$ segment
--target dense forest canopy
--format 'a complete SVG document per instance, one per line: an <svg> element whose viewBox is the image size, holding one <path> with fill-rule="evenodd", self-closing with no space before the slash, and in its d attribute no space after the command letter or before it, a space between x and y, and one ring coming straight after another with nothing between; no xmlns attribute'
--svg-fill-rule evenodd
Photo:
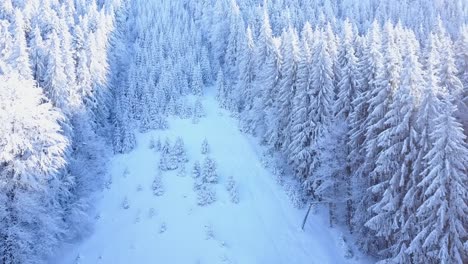
<svg viewBox="0 0 468 264"><path fill-rule="evenodd" d="M45 263L59 245L90 233L92 193L101 189L106 176L106 162L111 153L129 153L136 144L134 132L167 128L167 116L183 114L187 104L184 95L204 96L206 87L214 85L220 105L237 116L241 130L254 135L283 159L282 169L300 182L299 204L318 200L328 208L332 225L346 225L357 238L363 251L387 263L466 263L468 259L468 149L467 145L468 109L468 3L462 0L379 0L276 0L264 1L244 0L161 1L147 0L1 0L0 5L0 204L0 263ZM192 107L201 117L202 111L199 101Z"/></svg>

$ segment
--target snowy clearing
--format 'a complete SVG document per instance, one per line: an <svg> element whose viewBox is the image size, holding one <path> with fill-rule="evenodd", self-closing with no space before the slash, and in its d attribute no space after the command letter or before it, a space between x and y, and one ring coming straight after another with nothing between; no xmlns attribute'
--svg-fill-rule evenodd
<svg viewBox="0 0 468 264"><path fill-rule="evenodd" d="M260 263L357 263L363 261L356 258L347 260L339 238L339 231L328 227L326 217L319 214L310 215L304 232L300 227L306 210L293 207L283 189L275 182L275 178L261 164L254 144L238 130L235 120L230 117L228 112L219 108L213 97L205 97L203 103L208 115L197 124L192 124L191 120L170 119L170 129L166 131L154 131L137 135L138 147L129 154L116 156L111 163L112 182L103 193L97 208L95 230L91 236L78 245L70 246L71 250L59 259L56 263L155 263ZM180 175L179 170L162 172L163 195L154 196L151 185L158 171L159 153L149 147L152 138L163 142L167 136L173 143L177 137L183 137L189 161L185 166L185 175ZM216 202L205 206L198 206L191 175L193 162L205 159L200 148L205 137L211 146L208 154L217 164L219 182L215 184ZM232 203L226 187L230 175L235 180L238 190L239 203Z"/></svg>

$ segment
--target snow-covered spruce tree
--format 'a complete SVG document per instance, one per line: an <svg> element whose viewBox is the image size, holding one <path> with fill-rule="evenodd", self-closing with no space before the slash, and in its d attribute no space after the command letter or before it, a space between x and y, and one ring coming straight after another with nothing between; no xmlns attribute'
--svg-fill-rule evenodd
<svg viewBox="0 0 468 264"><path fill-rule="evenodd" d="M191 86L193 94L199 96L203 95L203 78L201 69L199 64L197 62L194 67L193 69Z"/></svg>
<svg viewBox="0 0 468 264"><path fill-rule="evenodd" d="M204 84L207 85L211 83L212 81L213 76L211 64L210 62L208 50L206 46L204 44L201 49L200 60L200 64L202 72Z"/></svg>
<svg viewBox="0 0 468 264"><path fill-rule="evenodd" d="M242 50L242 45L244 45L245 29L244 21L238 5L235 0L231 0L229 12L229 34L227 42L226 51L224 58L224 69L228 78L231 78L228 81L230 86L234 87L237 80L236 78L239 74L238 61L240 57Z"/></svg>
<svg viewBox="0 0 468 264"><path fill-rule="evenodd" d="M58 193L52 192L49 184L58 181L56 174L65 167L66 163L64 158L68 143L67 139L63 136L59 123L63 120L63 116L45 99L40 88L32 81L16 73L0 76L0 102L1 106L0 117L2 125L0 129L2 150L0 154L2 169L0 176L0 200L4 201L0 215L2 222L0 232L0 258L3 263L40 263L55 250L63 231L62 210L56 202ZM33 241L42 241L39 244Z"/></svg>
<svg viewBox="0 0 468 264"><path fill-rule="evenodd" d="M292 165L299 180L303 181L308 172L312 156L311 141L312 130L315 125L310 116L311 112L310 108L312 107L311 100L312 93L311 80L311 71L310 66L312 58L312 52L311 48L313 31L309 23L306 23L302 32L302 51L303 55L298 64L297 75L296 92L292 103L291 118L288 125L290 128L290 135L291 139L290 144L285 144L283 148L288 160L288 163Z"/></svg>
<svg viewBox="0 0 468 264"><path fill-rule="evenodd" d="M149 146L148 144L149 149L150 149L154 150L156 147L156 142L153 136L150 138Z"/></svg>
<svg viewBox="0 0 468 264"><path fill-rule="evenodd" d="M464 25L460 30L459 37L455 44L455 54L456 62L458 73L458 77L462 83L464 88L461 98L461 102L458 103L458 115L459 119L463 125L465 134L468 134L468 116L463 113L468 113L468 25Z"/></svg>
<svg viewBox="0 0 468 264"><path fill-rule="evenodd" d="M235 181L233 176L230 176L227 183L226 188L230 196L230 199L232 203L239 203L239 198L238 187L236 181Z"/></svg>
<svg viewBox="0 0 468 264"><path fill-rule="evenodd" d="M352 190L351 185L351 166L349 158L351 150L349 146L350 138L351 118L350 116L353 111L353 100L357 97L359 84L357 80L358 75L357 68L358 59L356 55L355 47L356 43L356 34L353 29L353 27L349 20L345 20L343 24L343 30L337 56L337 71L335 76L337 95L334 104L334 123L338 125L340 124L343 126L342 135L336 135L340 138L343 138L343 150L346 157L342 179L346 186L345 190L346 194L344 198L346 201L346 224L351 227L352 206L351 193Z"/></svg>
<svg viewBox="0 0 468 264"><path fill-rule="evenodd" d="M203 183L202 173L202 169L200 165L199 161L195 161L197 162L194 162L192 170L192 176L194 180L194 190L196 190L200 189L200 188Z"/></svg>
<svg viewBox="0 0 468 264"><path fill-rule="evenodd" d="M12 34L15 45L12 46L12 48L9 60L11 67L15 69L22 78L26 79L31 77L31 67L29 63L27 45L25 32L26 26L23 14L19 9L15 9L14 14L14 18L10 26L13 30Z"/></svg>
<svg viewBox="0 0 468 264"><path fill-rule="evenodd" d="M425 84L422 90L421 103L418 110L416 118L416 126L419 136L417 144L417 154L416 159L412 166L410 182L410 187L405 194L403 202L409 214L405 221L403 228L409 234L410 244L406 252L413 262L418 262L425 257L425 252L422 251L419 243L412 242L419 231L421 227L420 220L416 214L417 210L421 205L425 197L424 193L425 189L419 184L422 180L423 172L429 165L428 160L424 158L432 147L433 142L430 135L435 127L434 117L441 111L441 106L440 101L436 96L441 90L439 87L439 77L437 64L439 63L438 54L435 45L435 35L431 34L426 45L424 64L425 72Z"/></svg>
<svg viewBox="0 0 468 264"><path fill-rule="evenodd" d="M338 82L337 85L338 93L335 105L335 115L343 119L347 124L349 116L352 111L352 102L356 96L358 86L357 77L357 63L358 63L355 50L355 40L356 34L353 29L353 27L349 20L346 20L343 25L343 34L339 48L337 61L339 70L336 77Z"/></svg>
<svg viewBox="0 0 468 264"><path fill-rule="evenodd" d="M366 36L362 54L359 60L358 65L360 89L360 93L353 102L355 106L352 115L351 134L352 148L350 155L352 164L353 202L355 207L355 211L352 222L360 238L360 243L365 251L376 251L373 243L372 236L365 225L369 218L367 211L370 205L370 201L374 199L371 193L364 194L371 184L371 180L368 176L375 163L376 153L378 153L377 142L377 135L383 128L383 118L387 110L385 105L387 98L383 91L385 83L383 79L384 75L384 68L382 50L382 39L380 26L374 21L371 29Z"/></svg>
<svg viewBox="0 0 468 264"><path fill-rule="evenodd" d="M207 183L217 183L218 181L218 176L217 172L216 165L215 161L208 157L206 157L203 164L202 175L203 181Z"/></svg>
<svg viewBox="0 0 468 264"><path fill-rule="evenodd" d="M278 97L274 103L273 109L268 117L272 119L269 123L273 124L273 125L268 132L268 141L269 145L277 150L281 148L283 144L289 145L290 141L290 126L288 126L291 117L290 115L292 103L296 90L297 75L300 56L299 38L296 31L291 26L282 36L281 47L281 51L283 59L281 62L281 77L278 83Z"/></svg>
<svg viewBox="0 0 468 264"><path fill-rule="evenodd" d="M213 58L213 66L212 70L217 73L224 63L224 56L226 51L227 43L229 35L229 19L228 12L227 1L217 1L214 3L211 21L210 29L208 38L209 38L211 45L211 50Z"/></svg>
<svg viewBox="0 0 468 264"><path fill-rule="evenodd" d="M112 139L114 151L116 153L127 153L133 149L136 145L136 139L134 134L131 128L128 113L126 109L122 107L122 105L117 98L117 101L113 110L113 132Z"/></svg>
<svg viewBox="0 0 468 264"><path fill-rule="evenodd" d="M275 105L277 100L276 96L278 93L279 85L279 81L281 77L280 68L281 58L280 47L280 39L273 38L272 41L272 52L267 54L263 66L263 70L258 69L259 78L258 83L260 86L260 79L262 87L263 87L260 100L257 103L257 110L262 112L257 112L256 127L257 131L262 134L262 142L267 143L269 135L273 134L277 126L276 117L274 116L275 110ZM260 105L264 106L260 109Z"/></svg>
<svg viewBox="0 0 468 264"><path fill-rule="evenodd" d="M255 67L254 74L256 75L252 92L252 107L248 114L248 117L246 121L246 132L257 133L263 135L266 130L266 115L270 109L273 101L273 89L279 75L278 68L279 52L278 41L275 41L273 36L268 13L267 10L264 10L262 26L260 30L260 35L256 44L255 55L254 54Z"/></svg>
<svg viewBox="0 0 468 264"><path fill-rule="evenodd" d="M372 217L365 225L375 231L377 236L383 239L379 249L383 258L387 258L397 262L409 262L406 252L413 230L403 226L412 212L414 213L416 205L412 204L403 204L404 195L411 186L411 171L417 156L418 143L417 132L415 125L415 113L419 103L419 98L424 85L421 66L417 55L419 51L415 37L408 33L404 37L402 44L405 48L403 55L403 67L401 71L401 80L399 88L394 93L393 99L388 107L388 111L384 117L384 124L385 128L378 136L378 145L382 150L378 153L375 167L371 174L373 181L370 189L377 199L377 202L371 204L370 209L372 213Z"/></svg>
<svg viewBox="0 0 468 264"><path fill-rule="evenodd" d="M216 82L216 98L220 104L221 107L223 108L227 108L228 100L228 96L227 85L224 76L223 71L220 69L217 75Z"/></svg>
<svg viewBox="0 0 468 264"><path fill-rule="evenodd" d="M254 52L255 48L254 43L254 39L251 27L248 25L245 35L246 35L244 40L240 54L238 65L239 65L239 75L233 96L237 96L237 98L232 100L237 101L237 111L242 113L240 122L243 129L246 121L245 118L252 108L253 98L252 91L253 87L254 75Z"/></svg>
<svg viewBox="0 0 468 264"><path fill-rule="evenodd" d="M212 185L204 183L205 184L202 184L197 192L197 201L198 205L203 206L211 204L216 201L216 194L215 190Z"/></svg>
<svg viewBox="0 0 468 264"><path fill-rule="evenodd" d="M48 49L48 53L46 59L46 68L44 74L40 80L39 85L44 88L44 91L47 97L50 99L54 106L59 108L68 113L68 108L70 105L70 90L67 89L67 76L65 70L65 66L63 61L63 57L59 37L55 31L50 35L50 45Z"/></svg>
<svg viewBox="0 0 468 264"><path fill-rule="evenodd" d="M183 140L181 137L178 137L172 149L172 155L174 155L179 163L184 163L188 162L187 154Z"/></svg>
<svg viewBox="0 0 468 264"><path fill-rule="evenodd" d="M311 132L312 160L311 160L309 172L313 171L319 166L322 161L320 160L317 152L320 151L316 145L320 145L320 142L326 132L327 128L331 123L332 119L334 99L333 68L333 61L326 40L322 33L319 34L320 38L317 42L313 50L313 62L311 66L310 78L311 78L311 104L309 116L312 118L314 125ZM310 193L314 197L316 197L315 189L324 181L314 178L318 175L311 173L305 176L304 186L306 191Z"/></svg>
<svg viewBox="0 0 468 264"><path fill-rule="evenodd" d="M439 73L440 85L443 89L447 89L455 103L458 104L462 100L463 92L463 85L458 76L458 71L455 60L452 40L448 35L443 25L443 23L439 18L437 23L436 30L437 40L436 38L435 44L440 55Z"/></svg>
<svg viewBox="0 0 468 264"><path fill-rule="evenodd" d="M155 177L153 181L152 186L153 194L157 196L159 196L163 195L165 190L162 181L162 174L161 170L157 170Z"/></svg>
<svg viewBox="0 0 468 264"><path fill-rule="evenodd" d="M159 163L159 168L163 171L168 171L175 170L178 168L179 164L179 158L174 152L174 148L170 144L170 143L169 139L166 139L163 148L161 152L161 155ZM180 151L179 147L176 151Z"/></svg>
<svg viewBox="0 0 468 264"><path fill-rule="evenodd" d="M200 98L197 98L194 104L194 105L192 113L192 123L196 124L197 123L199 122L199 119L205 116L206 116L206 114L202 104Z"/></svg>
<svg viewBox="0 0 468 264"><path fill-rule="evenodd" d="M468 162L468 148L465 142L465 136L460 125L453 116L456 110L449 95L444 92L439 97L441 107L435 117L435 125L430 134L433 143L428 153L424 158L428 165L422 173L422 181L417 184L423 188L425 199L416 212L421 226L419 232L412 242L409 250L421 251L418 261L428 263L465 263L468 258L466 246L468 216L467 192L466 170Z"/></svg>
<svg viewBox="0 0 468 264"><path fill-rule="evenodd" d="M208 142L206 138L205 138L202 143L201 148L201 154L205 155L210 153L210 147Z"/></svg>

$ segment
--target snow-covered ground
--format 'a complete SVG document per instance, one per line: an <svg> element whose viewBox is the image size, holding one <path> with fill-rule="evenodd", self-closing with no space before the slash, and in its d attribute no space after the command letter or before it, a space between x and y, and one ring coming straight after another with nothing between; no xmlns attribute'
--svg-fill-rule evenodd
<svg viewBox="0 0 468 264"><path fill-rule="evenodd" d="M170 119L170 129L166 131L154 131L137 135L138 147L129 154L116 156L111 163L112 183L102 193L97 205L95 229L92 234L60 257L57 263L182 263L237 263L241 264L258 263L361 263L363 259L347 259L339 238L339 231L328 227L326 216L311 214L306 225L305 231L300 230L305 210L294 208L281 186L276 183L275 177L262 166L254 143L238 130L236 123L225 110L220 109L213 97L205 97L203 103L208 116L195 125L190 120ZM189 160L186 166L186 176L181 176L175 171L163 173L162 180L165 191L162 196L154 196L152 186L159 162L159 153L149 147L151 138L164 140L167 136L174 144L176 137L183 137ZM217 202L204 206L197 205L191 174L193 161L202 161L201 144L206 137L210 145L209 156L216 161L220 178L216 186ZM239 204L232 203L226 188L228 176L234 176L239 192ZM128 201L128 210L122 206L126 197Z"/></svg>

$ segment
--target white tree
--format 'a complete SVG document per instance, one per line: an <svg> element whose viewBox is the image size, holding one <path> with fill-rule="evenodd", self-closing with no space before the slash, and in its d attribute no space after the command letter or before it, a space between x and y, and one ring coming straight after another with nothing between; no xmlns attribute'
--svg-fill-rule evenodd
<svg viewBox="0 0 468 264"><path fill-rule="evenodd" d="M268 139L269 144L276 149L280 149L283 144L288 145L290 141L289 135L291 131L288 125L291 118L290 114L294 96L296 91L296 86L298 70L298 66L301 54L300 55L299 41L297 33L291 26L287 32L283 33L281 44L281 51L283 59L281 63L281 77L278 84L278 97L269 117L271 119L269 123L275 124L271 127L270 127Z"/></svg>
<svg viewBox="0 0 468 264"><path fill-rule="evenodd" d="M403 66L401 73L401 85L394 93L393 100L388 107L388 111L384 117L384 129L378 136L378 145L382 150L377 154L376 165L370 176L374 179L370 189L378 201L370 206L372 217L365 225L375 231L377 236L382 237L389 246L383 248L383 256L392 259L397 262L409 262L408 257L405 252L408 246L412 230L403 226L410 215L417 205L403 203L404 196L413 183L411 179L411 172L413 165L417 158L418 139L415 124L415 113L419 103L418 99L424 86L422 71L418 56L418 48L416 44L416 39L408 34L402 42L405 48Z"/></svg>
<svg viewBox="0 0 468 264"><path fill-rule="evenodd" d="M453 116L456 109L451 100L449 95L443 93L440 110L435 117L435 126L430 134L433 143L428 153L424 158L428 165L422 173L422 180L419 184L424 190L425 200L417 211L417 215L420 220L421 228L418 234L411 243L411 249L416 250L422 250L419 261L443 263L463 263L468 258L463 239L467 237L468 209L467 199L468 193L466 177L466 169L468 165L468 149L465 141L465 136L460 125Z"/></svg>
<svg viewBox="0 0 468 264"><path fill-rule="evenodd" d="M201 148L201 152L204 156L205 155L210 153L210 147L208 142L206 138L205 138L202 143Z"/></svg>
<svg viewBox="0 0 468 264"><path fill-rule="evenodd" d="M199 96L203 95L203 78L200 66L197 62L194 67L193 69L191 81L192 93Z"/></svg>
<svg viewBox="0 0 468 264"><path fill-rule="evenodd" d="M0 129L1 138L0 143L1 147L0 158L3 167L0 177L1 199L6 202L1 213L2 222L0 252L3 263L35 263L42 262L44 257L51 253L58 242L58 237L61 232L60 208L53 204L40 202L47 201L54 202L58 194L50 192L49 184L57 180L56 175L66 166L65 153L69 142L63 135L59 122L63 121L63 116L45 99L40 88L31 80L26 80L17 73L6 75L0 76L0 102L1 106L0 119L3 125ZM41 245L36 245L33 241L41 241Z"/></svg>
<svg viewBox="0 0 468 264"><path fill-rule="evenodd" d="M217 183L218 181L218 175L215 161L208 157L206 157L203 164L202 177L204 182L209 183Z"/></svg>
<svg viewBox="0 0 468 264"><path fill-rule="evenodd" d="M216 82L216 98L222 107L225 108L227 107L228 99L228 93L226 83L224 76L223 71L220 69L217 75Z"/></svg>
<svg viewBox="0 0 468 264"><path fill-rule="evenodd" d="M254 52L255 48L253 35L251 27L249 26L246 31L246 37L243 43L242 50L240 54L238 66L239 66L239 80L237 80L237 86L234 91L238 94L232 95L237 97L237 111L238 111L244 114L241 117L241 122L245 123L245 118L253 106L253 97L252 93L254 77Z"/></svg>
<svg viewBox="0 0 468 264"><path fill-rule="evenodd" d="M188 162L187 154L183 140L181 137L178 137L172 149L172 155L174 155L177 159L179 163L184 163Z"/></svg>

